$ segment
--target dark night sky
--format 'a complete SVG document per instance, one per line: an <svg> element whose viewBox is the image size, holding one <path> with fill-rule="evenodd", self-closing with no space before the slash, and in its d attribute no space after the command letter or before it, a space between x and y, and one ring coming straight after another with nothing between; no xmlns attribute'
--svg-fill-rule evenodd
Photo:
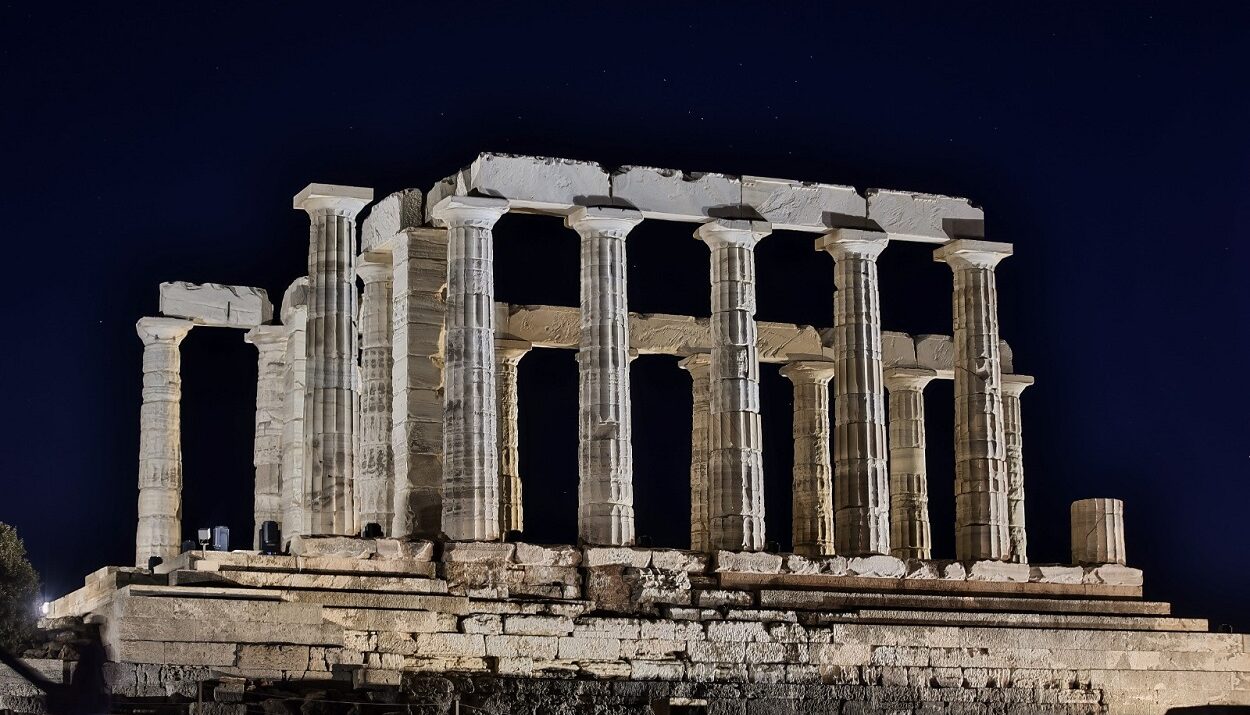
<svg viewBox="0 0 1250 715"><path fill-rule="evenodd" d="M1126 500L1129 563L1146 570L1148 596L1176 601L1179 611L1250 629L1250 571L1244 564L1250 484L1247 355L1250 198L1250 6L1227 3L731 3L614 7L446 3L437 9L358 2L316 7L311 3L98 4L90 10L5 3L0 21L0 173L9 251L2 291L10 323L0 356L4 387L0 519L16 524L53 596L75 587L88 570L133 559L140 352L134 321L156 310L157 282L179 280L261 285L275 297L304 270L308 219L290 208L291 196L310 181L372 186L380 195L409 186L426 188L485 150L897 188L967 196L986 208L988 239L1015 243L1016 255L1000 265L1000 319L1020 371L1038 377L1023 399L1031 558L1036 562L1066 560L1069 502L1080 497L1115 496ZM254 351L236 332L203 329L184 342L185 526L228 523L241 541L249 531ZM522 362L522 466L532 540L571 541L575 535L576 368L572 352L540 351ZM633 366L638 521L658 545L680 545L687 532L689 381L670 358L642 357ZM508 215L497 227L497 292L500 300L576 305L576 239L554 219ZM629 239L632 309L707 315L707 250L691 237L692 225L645 222ZM832 260L811 251L811 236L778 231L758 248L760 320L830 324ZM881 258L884 327L916 333L950 331L950 269L931 260L931 247L896 242ZM790 387L771 365L763 378L769 537L789 542ZM927 393L936 555L953 555L951 387L937 382Z"/></svg>

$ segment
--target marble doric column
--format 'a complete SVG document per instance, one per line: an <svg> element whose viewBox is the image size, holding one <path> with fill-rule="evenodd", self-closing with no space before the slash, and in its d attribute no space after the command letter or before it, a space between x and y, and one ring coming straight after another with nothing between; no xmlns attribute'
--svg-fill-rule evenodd
<svg viewBox="0 0 1250 715"><path fill-rule="evenodd" d="M284 382L286 370L287 327L278 325L262 325L247 331L244 339L258 348L258 364L253 461L255 470L253 539L255 548L259 548L259 528L264 521L282 522L281 488L282 484L282 439L286 419Z"/></svg>
<svg viewBox="0 0 1250 715"><path fill-rule="evenodd" d="M310 511L308 503L309 493L304 477L305 433L304 429L307 377L307 350L306 337L308 286L308 277L301 277L291 284L285 293L281 310L283 326L287 331L283 388L286 397L284 426L282 440L282 470L281 493L283 541L288 542L294 536L310 533L309 526Z"/></svg>
<svg viewBox="0 0 1250 715"><path fill-rule="evenodd" d="M179 345L193 326L189 321L169 318L147 317L138 321L136 329L144 345L142 364L142 403L140 411L140 440L138 482L139 490L135 565L146 569L150 556L170 560L179 554L181 542L181 504L182 470L180 427L181 382Z"/></svg>
<svg viewBox="0 0 1250 715"><path fill-rule="evenodd" d="M356 270L363 284L360 317L361 350L360 367L361 382L356 477L357 506L362 526L373 522L389 532L393 519L392 446L392 264L389 252L363 254Z"/></svg>
<svg viewBox="0 0 1250 715"><path fill-rule="evenodd" d="M836 545L842 555L889 554L889 488L879 292L876 259L889 241L883 233L841 228L817 239L815 248L829 252L835 260L833 336L834 359L837 378L834 384L834 490Z"/></svg>
<svg viewBox="0 0 1250 715"><path fill-rule="evenodd" d="M629 362L629 319L627 301L626 234L643 219L637 210L616 208L578 208L565 221L580 237L580 336L578 356L579 372L579 539L590 544L625 545L634 543L634 520Z"/></svg>
<svg viewBox="0 0 1250 715"><path fill-rule="evenodd" d="M1125 553L1123 501L1116 499L1092 498L1075 501L1071 506L1071 548L1073 564L1106 564L1113 563L1122 565L1126 563Z"/></svg>
<svg viewBox="0 0 1250 715"><path fill-rule="evenodd" d="M442 531L443 451L444 429L444 361L443 348L447 308L446 291L448 276L448 231L444 228L410 228L399 231L390 243L393 265L392 440L394 512L391 534L396 537L415 536L434 538Z"/></svg>
<svg viewBox="0 0 1250 715"><path fill-rule="evenodd" d="M830 452L830 403L829 386L834 377L833 362L801 361L787 364L781 368L781 374L793 383L793 440L792 540L794 553L807 556L833 555L835 551L833 500L833 471Z"/></svg>
<svg viewBox="0 0 1250 715"><path fill-rule="evenodd" d="M356 523L353 498L354 438L354 415L358 397L355 386L354 367L357 353L355 251L357 214L373 199L372 189L312 183L294 197L294 208L306 211L310 217L309 282L309 304L306 331L308 358L304 429L307 439L304 478L309 489L311 512L310 533L352 534Z"/></svg>
<svg viewBox="0 0 1250 715"><path fill-rule="evenodd" d="M924 397L923 392L928 383L936 377L936 372L930 369L893 367L884 370L884 383L888 393L889 415L889 448L891 555L901 559L932 559L931 532L928 503Z"/></svg>
<svg viewBox="0 0 1250 715"><path fill-rule="evenodd" d="M496 344L496 380L498 425L497 438L498 444L500 529L503 534L509 531L522 531L524 527L521 475L519 467L518 398L518 374L519 361L533 348L529 342L503 339L497 339Z"/></svg>
<svg viewBox="0 0 1250 715"><path fill-rule="evenodd" d="M448 228L448 257L447 310L445 339L442 528L452 540L493 540L499 537L499 486L495 381L495 330L492 227L509 208L506 199L453 196L442 200L432 209L435 220Z"/></svg>
<svg viewBox="0 0 1250 715"><path fill-rule="evenodd" d="M679 366L690 373L692 381L692 415L690 481L691 505L690 524L690 549L707 552L711 549L710 542L708 478L710 395L710 354L700 353L685 358L679 362Z"/></svg>
<svg viewBox="0 0 1250 715"><path fill-rule="evenodd" d="M1013 251L1010 244L970 240L953 240L935 251L935 260L949 264L954 274L953 319L956 476L956 555L960 560L1007 559L1010 553L1008 521L1007 480L995 266Z"/></svg>
<svg viewBox="0 0 1250 715"><path fill-rule="evenodd" d="M710 545L712 549L758 551L765 546L762 440L759 389L758 331L754 315L756 310L754 248L757 242L772 231L765 222L720 219L702 225L694 234L711 248L711 350L708 482Z"/></svg>
<svg viewBox="0 0 1250 715"><path fill-rule="evenodd" d="M1028 563L1025 512L1024 472L1022 457L1022 431L1020 397L1025 388L1035 383L1032 376L1011 374L1002 376L1002 399L1004 419L1004 437L1007 473L1007 494L1010 561L1014 563Z"/></svg>

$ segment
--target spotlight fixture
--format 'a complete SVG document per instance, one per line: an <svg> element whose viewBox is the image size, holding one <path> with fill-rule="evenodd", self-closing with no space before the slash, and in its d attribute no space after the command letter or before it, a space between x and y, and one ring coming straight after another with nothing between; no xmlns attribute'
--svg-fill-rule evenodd
<svg viewBox="0 0 1250 715"><path fill-rule="evenodd" d="M268 520L261 523L259 531L258 545L260 553L264 555L277 555L280 551L282 538L281 537L281 529L276 521Z"/></svg>
<svg viewBox="0 0 1250 715"><path fill-rule="evenodd" d="M199 528L197 531L197 539L201 550L204 551L208 550L209 544L212 540L213 535L212 533L212 529L208 528Z"/></svg>
<svg viewBox="0 0 1250 715"><path fill-rule="evenodd" d="M229 545L230 541L230 531L228 527L224 526L217 526L212 528L212 550L217 551L228 552L230 549Z"/></svg>

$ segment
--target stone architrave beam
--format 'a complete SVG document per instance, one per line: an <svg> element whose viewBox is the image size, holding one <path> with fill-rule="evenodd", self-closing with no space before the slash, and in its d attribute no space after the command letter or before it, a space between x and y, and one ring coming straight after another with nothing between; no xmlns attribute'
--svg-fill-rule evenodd
<svg viewBox="0 0 1250 715"><path fill-rule="evenodd" d="M163 315L190 320L198 325L240 328L251 328L272 322L273 309L266 292L262 288L216 284L195 284L187 282L167 282L159 284L160 310Z"/></svg>
<svg viewBox="0 0 1250 715"><path fill-rule="evenodd" d="M1010 560L1014 563L1027 563L1027 538L1025 514L1024 468L1022 454L1021 393L1034 383L1034 378L1026 375L1004 374L1002 392L1003 397L1004 433L1008 481L1007 490L1009 535L1010 541Z"/></svg>
<svg viewBox="0 0 1250 715"><path fill-rule="evenodd" d="M305 477L310 497L311 534L350 534L356 530L356 511L354 505L354 421L358 396L354 374L358 344L355 277L356 216L373 199L373 189L322 184L310 184L293 198L293 208L307 212L310 220L309 275L309 303L306 336L308 348L308 378L304 428L306 432Z"/></svg>
<svg viewBox="0 0 1250 715"><path fill-rule="evenodd" d="M816 249L829 252L834 258L835 277L833 347L837 378L835 383L834 494L837 553L849 556L889 553L889 482L879 288L876 259L888 244L888 238L882 233L840 228L816 240Z"/></svg>
<svg viewBox="0 0 1250 715"><path fill-rule="evenodd" d="M873 228L901 241L941 242L975 234L984 214L965 199L895 191L871 190L866 196L847 186L771 178L628 165L609 171L597 163L545 157L483 153L472 164L435 185L428 194L427 209L448 196L490 196L508 200L512 211L566 216L581 206L608 205L637 209L645 218L700 223L727 216L746 217L767 221L776 229L823 233L835 228Z"/></svg>
<svg viewBox="0 0 1250 715"><path fill-rule="evenodd" d="M357 273L363 284L359 323L361 339L359 414L359 431L356 472L356 504L362 525L373 523L389 532L393 521L392 445L392 282L393 268L389 252L379 251L360 255Z"/></svg>
<svg viewBox="0 0 1250 715"><path fill-rule="evenodd" d="M627 285L626 236L643 218L637 211L615 208L578 208L565 221L580 236L580 326L578 357L579 375L579 538L587 544L628 545L634 542L633 466L629 366L629 317L627 305Z"/></svg>
<svg viewBox="0 0 1250 715"><path fill-rule="evenodd" d="M309 284L307 277L301 277L292 283L284 293L281 311L283 326L287 331L283 384L285 416L282 439L281 491L280 495L284 544L296 536L310 533L310 509L308 488L304 478L305 435L304 426L307 379L307 355L306 332Z"/></svg>
<svg viewBox="0 0 1250 715"><path fill-rule="evenodd" d="M1091 498L1076 501L1071 504L1071 547L1073 563L1090 565L1101 564L1126 564L1124 533L1124 505L1120 499Z"/></svg>
<svg viewBox="0 0 1250 715"><path fill-rule="evenodd" d="M756 309L755 244L772 230L766 223L740 220L717 220L701 225L694 235L711 249L710 273L712 337L710 379L709 463L708 467L711 545L715 549L757 551L765 546L762 431L760 413L758 331L754 315Z"/></svg>
<svg viewBox="0 0 1250 715"><path fill-rule="evenodd" d="M889 394L889 448L891 555L901 559L931 559L931 528L928 506L925 418L923 389L936 375L936 371L929 369L891 366L884 371L885 386Z"/></svg>
<svg viewBox="0 0 1250 715"><path fill-rule="evenodd" d="M447 228L448 239L447 310L444 375L445 395L444 403L442 529L451 540L493 540L499 537L498 497L499 481L497 443L494 280L493 275L493 226L510 207L507 201L491 198L453 196L440 200L431 211L436 221Z"/></svg>
<svg viewBox="0 0 1250 715"><path fill-rule="evenodd" d="M499 491L500 531L505 534L510 531L524 531L523 488L519 465L519 440L518 417L519 402L518 385L518 370L521 359L532 349L532 345L523 341L496 339L496 372L498 409Z"/></svg>
<svg viewBox="0 0 1250 715"><path fill-rule="evenodd" d="M956 239L934 251L935 260L947 263L954 273L953 314L956 474L956 555L961 560L1005 560L1011 555L1008 522L1008 480L1002 398L1002 375L995 275L995 266L1013 252L1010 244Z"/></svg>
<svg viewBox="0 0 1250 715"><path fill-rule="evenodd" d="M256 346L258 353L258 362L253 460L255 469L253 538L255 548L259 548L259 530L264 521L273 521L281 525L283 519L281 494L282 478L282 442L286 419L284 382L287 368L286 358L289 329L285 326L265 325L253 328L244 335L245 341Z"/></svg>
<svg viewBox="0 0 1250 715"><path fill-rule="evenodd" d="M690 546L692 550L706 552L711 550L710 535L708 472L710 400L710 354L700 353L685 358L679 362L679 366L690 374L692 381L692 414L690 480L691 505Z"/></svg>
<svg viewBox="0 0 1250 715"><path fill-rule="evenodd" d="M829 383L834 378L835 362L801 361L785 365L780 372L793 383L793 440L792 539L794 553L806 556L826 556L835 554L834 478L831 456L830 404Z"/></svg>
<svg viewBox="0 0 1250 715"><path fill-rule="evenodd" d="M138 321L136 329L144 345L142 368L143 375L138 479L139 493L135 565L145 569L152 556L168 562L179 554L181 543L181 504L182 470L180 427L181 382L179 345L195 324L189 321L171 318L148 317Z"/></svg>

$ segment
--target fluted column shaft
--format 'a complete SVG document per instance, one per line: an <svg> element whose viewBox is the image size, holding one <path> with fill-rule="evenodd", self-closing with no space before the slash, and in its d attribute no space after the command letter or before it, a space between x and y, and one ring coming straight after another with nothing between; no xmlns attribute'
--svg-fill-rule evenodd
<svg viewBox="0 0 1250 715"><path fill-rule="evenodd" d="M834 384L834 490L836 546L842 555L885 554L890 552L889 513L889 484L882 354L880 305L876 258L889 242L885 234L842 228L817 239L817 249L829 252L835 260L833 335L834 362L838 377Z"/></svg>
<svg viewBox="0 0 1250 715"><path fill-rule="evenodd" d="M306 338L308 282L305 276L297 280L286 291L282 308L283 323L288 332L285 356L286 369L282 380L286 399L282 446L283 454L281 492L283 542L295 536L310 533L309 491L305 481L305 437L304 424L307 378L307 345Z"/></svg>
<svg viewBox="0 0 1250 715"><path fill-rule="evenodd" d="M1007 494L1010 561L1016 563L1028 563L1025 511L1024 470L1022 456L1022 430L1020 397L1024 389L1033 384L1034 380L1030 375L1004 375L1002 393L1004 420L1004 435L1007 475Z"/></svg>
<svg viewBox="0 0 1250 715"><path fill-rule="evenodd" d="M803 361L786 364L780 372L793 383L793 441L792 540L794 553L809 556L833 555L835 551L835 520L833 508L833 470L830 451L830 401L829 386L834 377L834 364L827 362Z"/></svg>
<svg viewBox="0 0 1250 715"><path fill-rule="evenodd" d="M512 340L496 340L496 377L498 408L499 512L501 532L522 531L524 527L522 485L519 464L518 397L518 370L520 361L533 348L529 342Z"/></svg>
<svg viewBox="0 0 1250 715"><path fill-rule="evenodd" d="M950 264L954 274L953 317L956 475L956 555L960 560L1007 559L1010 553L1007 493L1007 472L1003 418L1001 369L995 276L994 268L1000 260L1012 253L1010 244L955 239L935 252L935 259Z"/></svg>
<svg viewBox="0 0 1250 715"><path fill-rule="evenodd" d="M1119 499L1092 498L1074 501L1071 506L1071 550L1073 564L1126 564L1124 529L1124 503Z"/></svg>
<svg viewBox="0 0 1250 715"><path fill-rule="evenodd" d="M702 225L694 234L711 249L710 275L711 287L711 348L708 482L710 542L713 549L759 551L765 542L762 444L759 387L758 331L754 315L756 311L754 245L771 231L767 223L721 219Z"/></svg>
<svg viewBox="0 0 1250 715"><path fill-rule="evenodd" d="M179 555L181 540L181 506L182 466L180 432L180 412L181 386L179 345L193 325L190 321L150 317L139 320L135 328L144 345L142 364L142 402L140 410L140 437L138 483L139 491L135 565L146 568L150 557L169 560Z"/></svg>
<svg viewBox="0 0 1250 715"><path fill-rule="evenodd" d="M690 549L697 551L710 551L708 463L709 453L710 383L710 356L704 353L689 356L679 362L679 366L689 372L692 380L692 415L690 481L691 506L690 523Z"/></svg>
<svg viewBox="0 0 1250 715"><path fill-rule="evenodd" d="M286 350L289 330L284 326L263 325L252 329L245 336L245 340L258 348L258 363L253 461L255 470L253 539L255 548L259 548L258 530L264 521L282 522L281 488L282 484L282 441L286 418L284 381L286 370Z"/></svg>
<svg viewBox="0 0 1250 715"><path fill-rule="evenodd" d="M392 262L387 252L362 255L357 272L363 283L360 317L361 350L360 365L361 382L356 480L357 505L361 524L374 523L389 531L393 522L392 418Z"/></svg>
<svg viewBox="0 0 1250 715"><path fill-rule="evenodd" d="M473 197L447 197L432 209L436 220L448 228L448 268L444 379L445 391L442 529L452 540L492 540L499 537L499 493L494 334L495 330L492 227L509 208L505 200Z"/></svg>
<svg viewBox="0 0 1250 715"><path fill-rule="evenodd" d="M891 554L900 559L932 559L932 544L928 502L924 389L936 375L934 370L915 368L889 368L884 374L889 404L889 447Z"/></svg>
<svg viewBox="0 0 1250 715"><path fill-rule="evenodd" d="M354 503L354 425L357 394L354 369L357 354L355 253L357 213L373 198L371 189L313 184L296 196L294 206L307 212L310 218L309 281L309 302L306 336L308 354L304 428L307 439L304 476L309 495L310 533L347 534L355 532L356 514Z"/></svg>
<svg viewBox="0 0 1250 715"><path fill-rule="evenodd" d="M579 380L579 538L587 544L631 545L635 537L633 491L632 438L629 369L629 323L627 290L626 236L643 218L636 210L613 208L579 208L565 222L580 235L580 337L578 354Z"/></svg>

